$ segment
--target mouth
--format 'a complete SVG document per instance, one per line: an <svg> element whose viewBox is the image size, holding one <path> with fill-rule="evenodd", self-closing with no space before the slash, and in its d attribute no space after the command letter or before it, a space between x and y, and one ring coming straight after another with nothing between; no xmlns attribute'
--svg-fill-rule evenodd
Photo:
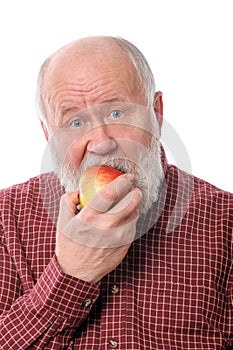
<svg viewBox="0 0 233 350"><path fill-rule="evenodd" d="M107 162L103 165L105 165L120 171L123 173L126 173L125 169L122 168L124 167L119 164L113 164L113 162L111 161L108 162Z"/></svg>
<svg viewBox="0 0 233 350"><path fill-rule="evenodd" d="M80 165L79 172L80 174L87 170L87 168L94 166L99 166L99 167L103 166L107 166L115 169L123 173L125 173L134 172L135 168L135 165L130 162L126 158L117 156L113 157L107 157L104 159L94 159L96 158L91 159L87 159L85 160L87 161Z"/></svg>

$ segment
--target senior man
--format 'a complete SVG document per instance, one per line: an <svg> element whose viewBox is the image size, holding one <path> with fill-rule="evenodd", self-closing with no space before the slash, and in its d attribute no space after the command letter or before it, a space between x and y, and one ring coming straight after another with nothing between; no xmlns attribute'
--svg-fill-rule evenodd
<svg viewBox="0 0 233 350"><path fill-rule="evenodd" d="M233 343L232 281L232 260L233 195L222 190L167 163L165 153L159 140L163 121L162 93L155 90L154 78L146 59L134 45L123 39L111 37L87 37L68 44L57 51L44 62L39 73L37 94L42 128L48 142L48 151L52 153L53 170L1 191L0 195L1 225L1 255L0 344L2 349L122 349L132 350L151 349L208 350L229 348ZM103 165L116 168L123 173L96 194L88 204L80 210L79 187L80 176L90 167Z"/></svg>

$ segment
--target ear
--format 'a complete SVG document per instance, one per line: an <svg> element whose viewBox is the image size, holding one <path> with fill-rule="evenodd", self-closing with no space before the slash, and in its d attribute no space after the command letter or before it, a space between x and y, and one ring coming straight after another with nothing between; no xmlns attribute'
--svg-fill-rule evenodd
<svg viewBox="0 0 233 350"><path fill-rule="evenodd" d="M163 122L163 105L162 92L159 91L155 93L153 105L154 109L158 122L160 129L161 129Z"/></svg>
<svg viewBox="0 0 233 350"><path fill-rule="evenodd" d="M42 121L41 120L41 125L45 136L47 141L48 141L49 137L49 133L47 127L47 125Z"/></svg>

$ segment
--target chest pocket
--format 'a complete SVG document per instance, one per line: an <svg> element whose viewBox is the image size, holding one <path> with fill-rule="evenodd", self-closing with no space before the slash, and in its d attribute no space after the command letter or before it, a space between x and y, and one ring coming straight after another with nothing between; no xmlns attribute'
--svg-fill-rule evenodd
<svg viewBox="0 0 233 350"><path fill-rule="evenodd" d="M137 315L139 322L144 329L148 329L148 333L153 334L156 338L162 334L171 334L178 337L185 334L191 337L195 335L195 340L198 333L201 337L208 334L221 333L225 329L221 329L225 321L225 313L226 307L224 294L214 289L209 286L165 283L150 282L142 286L139 286L138 292L137 309Z"/></svg>

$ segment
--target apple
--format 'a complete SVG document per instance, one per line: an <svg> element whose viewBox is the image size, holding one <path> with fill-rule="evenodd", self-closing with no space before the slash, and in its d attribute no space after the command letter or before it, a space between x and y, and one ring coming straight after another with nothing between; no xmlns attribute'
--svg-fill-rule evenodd
<svg viewBox="0 0 233 350"><path fill-rule="evenodd" d="M123 174L120 170L110 167L106 165L102 165L100 166L94 166L89 168L81 175L79 183L79 195L81 209L82 208L86 207L85 206L101 189L114 180L114 179Z"/></svg>

